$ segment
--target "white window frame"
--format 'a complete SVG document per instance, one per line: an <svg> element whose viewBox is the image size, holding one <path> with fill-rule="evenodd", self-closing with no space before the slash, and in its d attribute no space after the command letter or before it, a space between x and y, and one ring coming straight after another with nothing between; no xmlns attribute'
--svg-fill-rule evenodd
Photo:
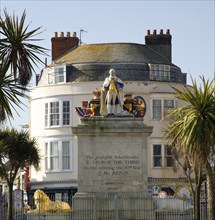
<svg viewBox="0 0 215 220"><path fill-rule="evenodd" d="M71 119L70 114L71 109L70 111L71 108L70 105L70 101L63 101L62 104L62 124L65 125L70 125L70 117Z"/></svg>
<svg viewBox="0 0 215 220"><path fill-rule="evenodd" d="M176 107L176 101L175 99L167 98L152 98L151 102L151 106L152 112L151 110L152 117L151 115L152 120L157 121L164 119L166 119L167 114L168 116L169 110L170 110ZM160 102L160 105L158 105L158 102ZM157 101L157 105L156 103Z"/></svg>
<svg viewBox="0 0 215 220"><path fill-rule="evenodd" d="M171 152L171 150L166 150L168 149L168 145L167 144L153 143L152 146L152 164L153 168L173 168L174 166L173 156ZM160 146L160 154L153 154L155 153L154 148L156 146ZM155 158L157 158L161 160L160 162L160 166L156 166L155 163L156 165L155 161ZM172 160L172 166L168 165L168 161L166 160Z"/></svg>
<svg viewBox="0 0 215 220"><path fill-rule="evenodd" d="M53 99L46 102L45 103L45 108L44 112L45 118L45 128L57 127L61 127L70 126L71 124L71 101L67 100L69 99L61 100L59 100Z"/></svg>
<svg viewBox="0 0 215 220"><path fill-rule="evenodd" d="M66 82L66 66L58 66L54 68L54 82L55 84L64 83Z"/></svg>
<svg viewBox="0 0 215 220"><path fill-rule="evenodd" d="M69 141L62 141L62 170L70 170L70 165L71 167L70 160L70 153L71 155L70 149L70 145ZM68 147L67 152L65 152L65 148ZM66 161L67 165L65 168L64 164L65 165L64 161L65 163ZM64 145L65 143L69 145Z"/></svg>
<svg viewBox="0 0 215 220"><path fill-rule="evenodd" d="M59 126L60 122L60 103L57 101L53 102L50 102L49 105L49 113L50 127L57 126Z"/></svg>
<svg viewBox="0 0 215 220"><path fill-rule="evenodd" d="M162 81L170 81L170 67L169 65L153 64L149 64L150 78L151 80Z"/></svg>
<svg viewBox="0 0 215 220"><path fill-rule="evenodd" d="M54 139L45 142L44 161L44 165L46 173L59 172L65 172L70 171L71 173L72 167L72 141L70 140L58 140ZM68 150L67 154L63 154L63 143L67 143L69 151ZM67 159L68 167L65 168L64 165L64 160L65 156ZM53 153L52 148L55 147L56 147L55 151ZM56 164L53 163L57 162L56 163Z"/></svg>
<svg viewBox="0 0 215 220"><path fill-rule="evenodd" d="M56 141L52 141L54 142L50 142L49 149L50 154L49 161L49 166L50 164L49 168L50 170L55 171L59 170L59 149L58 142Z"/></svg>

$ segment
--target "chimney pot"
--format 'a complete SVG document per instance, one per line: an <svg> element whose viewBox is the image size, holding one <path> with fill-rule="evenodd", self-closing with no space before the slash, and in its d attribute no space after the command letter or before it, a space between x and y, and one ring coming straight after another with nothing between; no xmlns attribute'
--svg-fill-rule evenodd
<svg viewBox="0 0 215 220"><path fill-rule="evenodd" d="M170 35L170 29L167 29L166 34L169 35Z"/></svg>
<svg viewBox="0 0 215 220"><path fill-rule="evenodd" d="M147 30L147 35L150 35L150 30Z"/></svg>
<svg viewBox="0 0 215 220"><path fill-rule="evenodd" d="M70 35L70 32L67 32L67 36L69 39Z"/></svg>
<svg viewBox="0 0 215 220"><path fill-rule="evenodd" d="M160 30L160 35L163 35L163 29Z"/></svg>
<svg viewBox="0 0 215 220"><path fill-rule="evenodd" d="M77 33L75 32L73 32L73 37L77 37Z"/></svg>
<svg viewBox="0 0 215 220"><path fill-rule="evenodd" d="M60 37L64 37L64 32L61 32L60 35Z"/></svg>
<svg viewBox="0 0 215 220"><path fill-rule="evenodd" d="M54 32L54 37L57 38L58 36L58 32Z"/></svg>
<svg viewBox="0 0 215 220"><path fill-rule="evenodd" d="M156 35L157 33L155 29L153 32L153 35Z"/></svg>

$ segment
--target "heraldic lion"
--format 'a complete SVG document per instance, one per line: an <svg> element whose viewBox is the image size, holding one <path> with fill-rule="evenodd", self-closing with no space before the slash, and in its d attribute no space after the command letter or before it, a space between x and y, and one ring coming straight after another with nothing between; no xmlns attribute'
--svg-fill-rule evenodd
<svg viewBox="0 0 215 220"><path fill-rule="evenodd" d="M34 194L34 201L36 208L37 209L30 210L29 213L42 212L67 212L71 211L71 209L68 203L59 201L58 200L54 201L51 201L47 195L41 190L36 190Z"/></svg>

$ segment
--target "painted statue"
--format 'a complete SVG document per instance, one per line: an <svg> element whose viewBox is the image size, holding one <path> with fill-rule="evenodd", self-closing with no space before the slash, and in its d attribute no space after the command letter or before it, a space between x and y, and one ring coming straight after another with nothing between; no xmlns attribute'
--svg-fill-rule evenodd
<svg viewBox="0 0 215 220"><path fill-rule="evenodd" d="M46 212L67 212L71 211L71 209L68 203L59 201L51 201L47 195L41 190L36 190L34 194L34 201L36 208L37 209L29 210L28 213Z"/></svg>
<svg viewBox="0 0 215 220"><path fill-rule="evenodd" d="M101 107L100 109L101 115L107 114L108 115L120 114L123 110L124 98L123 90L124 84L122 80L116 76L116 72L114 69L110 69L109 74L109 76L105 78L101 92Z"/></svg>

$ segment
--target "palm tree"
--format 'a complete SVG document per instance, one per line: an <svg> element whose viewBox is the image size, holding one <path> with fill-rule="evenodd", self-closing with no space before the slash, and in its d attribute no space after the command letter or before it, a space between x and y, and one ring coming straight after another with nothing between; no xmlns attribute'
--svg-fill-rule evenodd
<svg viewBox="0 0 215 220"><path fill-rule="evenodd" d="M33 38L42 32L40 32L41 27L35 29L28 32L29 25L25 26L26 12L24 11L21 17L20 21L15 15L11 16L7 13L6 8L4 11L4 19L0 16L0 33L1 37L0 42L0 64L3 66L2 70L3 74L7 73L10 67L11 69L11 73L16 81L23 86L26 86L29 82L32 76L34 69L33 65L38 66L38 64L43 62L38 55L46 55L46 49L37 45L30 43L35 41L39 41L42 39L35 39Z"/></svg>
<svg viewBox="0 0 215 220"><path fill-rule="evenodd" d="M8 118L12 117L12 108L17 112L15 107L20 107L22 103L20 98L27 97L25 94L27 85L31 79L32 73L34 70L33 65L37 66L38 63L42 63L42 60L36 55L45 55L47 50L45 48L29 43L32 41L38 41L41 39L35 39L33 38L42 32L38 32L40 28L35 29L31 31L28 31L29 25L25 26L26 13L24 11L20 20L14 15L10 17L5 8L4 13L4 19L0 16L0 36L1 34L0 43L0 122L1 122ZM11 68L11 72L9 71Z"/></svg>
<svg viewBox="0 0 215 220"><path fill-rule="evenodd" d="M183 150L187 149L180 144L183 142L183 137L178 137L175 140L175 136L176 135L172 136L173 133L169 131L171 130L172 132L171 124L168 128L164 130L165 136L165 138L169 140L169 146L172 152L173 157L174 159L179 165L182 169L187 178L191 191L194 202L193 205L193 220L200 220L201 201L200 200L201 186L203 182L205 179L203 173L203 169L199 163L198 164L198 159L190 158L188 154Z"/></svg>
<svg viewBox="0 0 215 220"><path fill-rule="evenodd" d="M14 182L16 178L18 171L22 168L32 165L37 168L39 166L40 158L39 152L36 146L36 140L30 137L29 133L26 131L18 131L12 128L10 129L0 130L0 177L6 181L8 186L8 220L12 220L12 195Z"/></svg>
<svg viewBox="0 0 215 220"><path fill-rule="evenodd" d="M183 91L173 88L176 91L178 99L186 102L188 104L186 106L180 107L174 110L170 115L175 116L175 120L167 127L167 137L170 137L172 142L176 143L180 141L180 150L189 156L193 167L196 172L197 177L199 178L201 169L199 168L204 168L206 172L207 176L208 192L208 220L215 220L215 94L215 90L213 82L206 81L202 76L201 78L202 86L198 87L196 81L192 80L192 89L187 88L189 87L184 86Z"/></svg>

